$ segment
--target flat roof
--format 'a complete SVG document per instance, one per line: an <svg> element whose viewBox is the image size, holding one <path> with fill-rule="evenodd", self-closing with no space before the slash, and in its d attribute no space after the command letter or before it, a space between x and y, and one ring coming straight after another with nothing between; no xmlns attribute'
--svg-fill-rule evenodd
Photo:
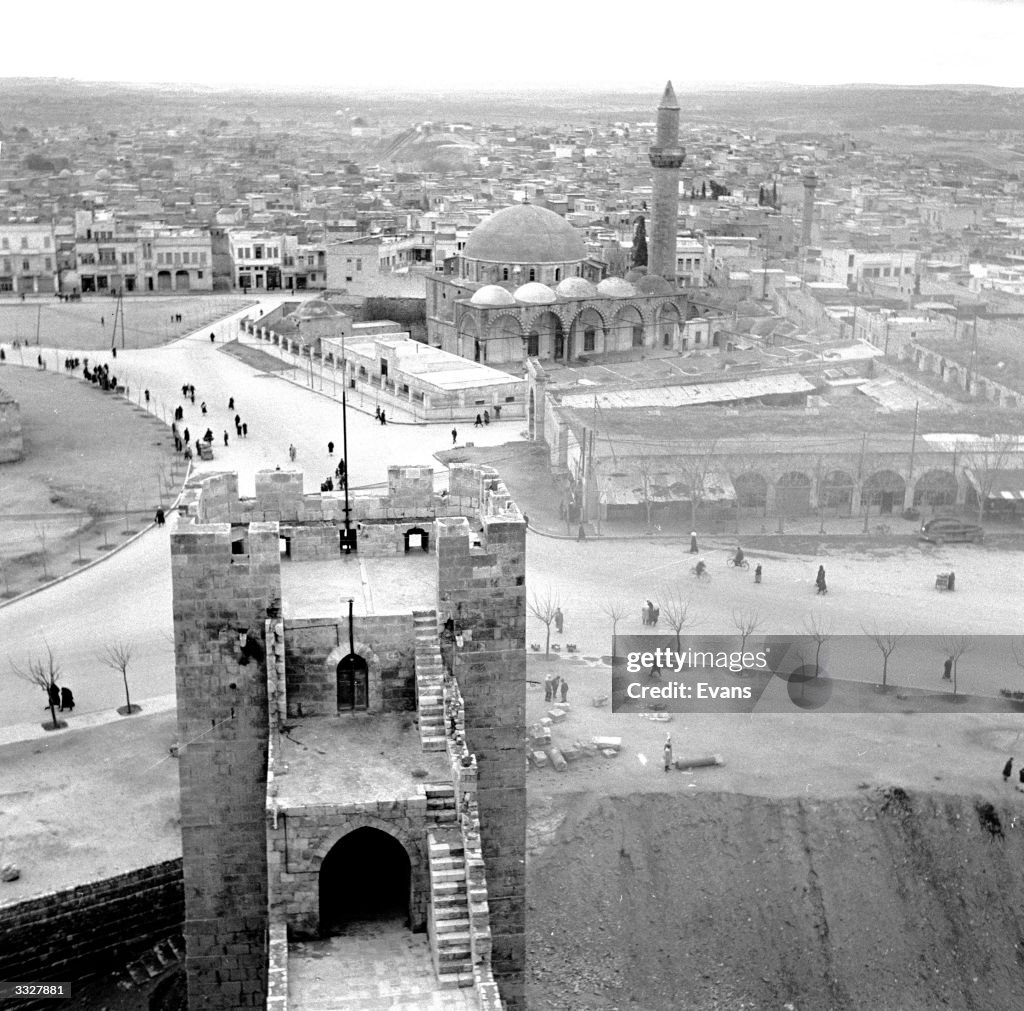
<svg viewBox="0 0 1024 1011"><path fill-rule="evenodd" d="M700 404L721 403L764 396L805 393L813 392L814 386L796 372L779 375L753 377L722 382L682 385L602 392L598 394L570 394L562 398L563 405L572 408L582 409L593 406L595 395L599 408L677 407Z"/></svg>
<svg viewBox="0 0 1024 1011"><path fill-rule="evenodd" d="M401 801L421 796L424 783L451 783L446 752L424 752L415 722L409 713L388 713L380 714L353 713L306 718L289 717L290 732L281 736L275 778L277 804L286 809L313 805L364 804L379 801ZM426 771L426 777L413 777L413 769Z"/></svg>

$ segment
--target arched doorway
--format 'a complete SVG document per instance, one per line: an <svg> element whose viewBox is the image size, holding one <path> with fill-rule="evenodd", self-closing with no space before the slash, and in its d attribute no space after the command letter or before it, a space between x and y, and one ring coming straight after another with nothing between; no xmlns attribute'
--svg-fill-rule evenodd
<svg viewBox="0 0 1024 1011"><path fill-rule="evenodd" d="M364 658L354 653L350 653L341 659L336 668L337 707L339 711L364 710L368 708L368 665Z"/></svg>
<svg viewBox="0 0 1024 1011"><path fill-rule="evenodd" d="M736 493L737 509L759 511L765 514L767 506L767 481L759 472L744 472L733 478L733 485Z"/></svg>
<svg viewBox="0 0 1024 1011"><path fill-rule="evenodd" d="M951 471L932 469L923 473L916 483L913 498L913 506L918 507L923 506L927 508L951 507L956 504L957 496L957 485L956 478Z"/></svg>
<svg viewBox="0 0 1024 1011"><path fill-rule="evenodd" d="M872 474L865 482L862 494L862 505L868 508L875 507L880 515L890 515L895 508L902 509L905 491L905 482L901 475L891 470L882 470Z"/></svg>
<svg viewBox="0 0 1024 1011"><path fill-rule="evenodd" d="M793 471L782 475L776 483L776 509L784 516L794 516L806 514L810 508L810 500L811 482L809 477L802 472Z"/></svg>
<svg viewBox="0 0 1024 1011"><path fill-rule="evenodd" d="M158 272L157 277L157 288L162 291L167 290L167 291L172 290L172 276L170 271L163 270Z"/></svg>
<svg viewBox="0 0 1024 1011"><path fill-rule="evenodd" d="M849 516L852 512L852 498L855 485L855 481L852 475L842 470L834 470L825 474L819 483L818 494L819 508L833 510L836 516L844 515Z"/></svg>
<svg viewBox="0 0 1024 1011"><path fill-rule="evenodd" d="M393 836L379 829L365 826L356 829L342 837L323 858L319 874L319 928L322 937L342 933L356 924L398 922L407 927L411 924L411 863L404 846Z"/></svg>
<svg viewBox="0 0 1024 1011"><path fill-rule="evenodd" d="M188 270L178 270L175 274L175 290L189 290L190 286L190 278Z"/></svg>

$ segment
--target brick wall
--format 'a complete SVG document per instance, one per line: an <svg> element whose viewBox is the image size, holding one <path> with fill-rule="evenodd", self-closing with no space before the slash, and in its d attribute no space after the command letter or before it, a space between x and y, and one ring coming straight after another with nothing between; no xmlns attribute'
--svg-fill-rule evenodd
<svg viewBox="0 0 1024 1011"><path fill-rule="evenodd" d="M467 743L478 762L478 800L493 936L493 970L508 1008L524 1007L523 980L525 949L525 827L526 813L524 737L525 733L525 523L493 470L478 467L476 476L464 472L459 478L467 495L474 480L478 484L485 514L481 518L484 532L474 536L466 519L437 521L439 618L455 614L466 639L459 651L456 674L463 699Z"/></svg>
<svg viewBox="0 0 1024 1011"><path fill-rule="evenodd" d="M229 523L179 527L171 541L178 731L182 748L179 759L189 1001L192 1008L231 1009L265 1006L267 902L265 814L268 711L266 666L257 657L240 665L239 629L251 630L252 641L262 644L268 609L281 595L277 523L253 523L248 526L245 555L232 555ZM231 507L218 493L208 506L204 492L223 493L232 481L206 482L196 513Z"/></svg>
<svg viewBox="0 0 1024 1011"><path fill-rule="evenodd" d="M0 980L71 981L93 975L108 975L123 968L143 949L181 930L184 911L182 860L176 859L63 891L55 892L13 905L0 907Z"/></svg>
<svg viewBox="0 0 1024 1011"><path fill-rule="evenodd" d="M288 715L331 715L337 713L336 667L350 649L347 616L343 620L297 619L285 621L285 647L286 691ZM411 711L415 709L415 687L413 619L411 613L406 615L384 615L360 616L354 619L355 652L367 661L369 712Z"/></svg>

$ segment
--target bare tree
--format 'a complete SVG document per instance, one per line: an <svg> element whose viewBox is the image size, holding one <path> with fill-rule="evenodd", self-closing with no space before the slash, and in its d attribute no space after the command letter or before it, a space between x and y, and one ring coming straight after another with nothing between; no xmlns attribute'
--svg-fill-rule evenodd
<svg viewBox="0 0 1024 1011"><path fill-rule="evenodd" d="M544 623L546 630L545 656L550 655L550 644L551 626L555 619L556 612L560 609L559 597L549 586L543 594L533 593L528 607L529 613Z"/></svg>
<svg viewBox="0 0 1024 1011"><path fill-rule="evenodd" d="M41 687L47 695L47 706L50 710L52 722L52 729L60 729L66 726L66 723L58 719L56 704L53 696L61 675L60 666L55 659L51 647L46 643L46 658L38 657L29 657L25 667L20 667L9 661L13 673L22 680Z"/></svg>
<svg viewBox="0 0 1024 1011"><path fill-rule="evenodd" d="M882 632L875 630L870 631L862 626L862 630L875 644L883 655L882 687L887 686L887 672L889 659L905 636L906 632Z"/></svg>
<svg viewBox="0 0 1024 1011"><path fill-rule="evenodd" d="M659 593L659 600L661 604L661 613L675 634L677 651L681 652L681 634L683 629L696 624L696 617L690 613L691 603L688 598L684 598L680 590L676 588L665 587Z"/></svg>
<svg viewBox="0 0 1024 1011"><path fill-rule="evenodd" d="M1016 456L1024 447L1020 434L995 435L985 441L984 446L963 455L964 466L970 471L969 477L978 497L978 523L983 521L985 504L991 494L1000 472L1008 466L1010 457Z"/></svg>
<svg viewBox="0 0 1024 1011"><path fill-rule="evenodd" d="M601 609L606 616L612 621L613 627L613 657L614 655L615 638L617 635L617 626L620 621L627 616L629 612L626 604L619 600L609 599L602 603Z"/></svg>
<svg viewBox="0 0 1024 1011"><path fill-rule="evenodd" d="M131 704L127 670L133 658L134 652L134 644L124 640L118 640L105 648L99 659L107 666L121 674L124 684L126 695L126 706L117 710L123 715L130 715L141 711L141 706Z"/></svg>
<svg viewBox="0 0 1024 1011"><path fill-rule="evenodd" d="M134 484L131 480L126 478L118 485L118 496L124 510L125 524L124 534L129 534L135 532L129 528L129 508L134 495Z"/></svg>
<svg viewBox="0 0 1024 1011"><path fill-rule="evenodd" d="M747 640L756 633L763 623L757 610L740 609L732 612L732 620L741 638L741 653L745 652Z"/></svg>
<svg viewBox="0 0 1024 1011"><path fill-rule="evenodd" d="M633 490L640 498L645 510L647 528L652 526L652 514L654 487L654 463L651 457L645 452L641 452L637 463L639 482L639 487Z"/></svg>
<svg viewBox="0 0 1024 1011"><path fill-rule="evenodd" d="M806 634L814 640L816 645L815 660L815 677L820 677L820 654L823 647L828 640L833 637L833 630L834 626L832 620L820 614L812 614L804 623Z"/></svg>
<svg viewBox="0 0 1024 1011"><path fill-rule="evenodd" d="M48 566L47 562L48 554L47 548L48 546L49 532L45 523L36 523L34 526L35 538L39 544L41 549L41 559L43 570L43 580L48 579Z"/></svg>
<svg viewBox="0 0 1024 1011"><path fill-rule="evenodd" d="M691 529L696 525L699 507L717 490L712 485L712 472L717 441L712 439L694 442L692 453L681 458L679 468L690 499Z"/></svg>
<svg viewBox="0 0 1024 1011"><path fill-rule="evenodd" d="M973 648L974 642L972 637L964 635L943 637L943 650L952 662L952 678L953 694L956 695L958 691L958 684L957 677L959 660Z"/></svg>

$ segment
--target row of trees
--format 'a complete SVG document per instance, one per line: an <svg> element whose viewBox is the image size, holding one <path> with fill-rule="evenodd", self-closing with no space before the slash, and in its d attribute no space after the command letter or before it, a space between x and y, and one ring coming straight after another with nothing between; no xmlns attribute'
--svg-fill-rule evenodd
<svg viewBox="0 0 1024 1011"><path fill-rule="evenodd" d="M660 617L675 635L677 652L682 650L681 639L684 630L697 624L697 618L690 600L676 587L662 587L656 594L660 608ZM877 648L881 655L881 687L888 688L888 671L890 660L908 634L904 631L881 630L861 625L862 632ZM819 613L812 613L804 623L804 632L814 643L814 677L820 676L822 656L827 644L836 634L831 619ZM560 607L560 596L549 587L545 591L533 593L528 604L529 613L545 625L547 632L545 654L550 655L551 626ZM973 637L966 635L949 635L940 638L941 652L950 662L951 694L958 695L958 664L974 647ZM740 652L745 652L749 640L763 628L764 622L757 609L738 609L731 612L732 624L740 638ZM619 600L606 600L600 608L612 624L612 635L616 637L619 622L635 615L635 608ZM1024 671L1024 649L1013 643L1013 655L1018 666Z"/></svg>
<svg viewBox="0 0 1024 1011"><path fill-rule="evenodd" d="M67 725L58 718L58 705L54 698L59 696L60 681L63 671L49 644L45 642L45 656L31 656L23 666L9 661L11 669L16 676L27 683L40 687L47 695L52 724L48 729L61 729ZM128 641L120 640L108 645L98 657L100 662L122 676L126 700L125 705L117 710L121 715L131 715L141 711L141 707L131 703L128 670L135 654L134 644Z"/></svg>

